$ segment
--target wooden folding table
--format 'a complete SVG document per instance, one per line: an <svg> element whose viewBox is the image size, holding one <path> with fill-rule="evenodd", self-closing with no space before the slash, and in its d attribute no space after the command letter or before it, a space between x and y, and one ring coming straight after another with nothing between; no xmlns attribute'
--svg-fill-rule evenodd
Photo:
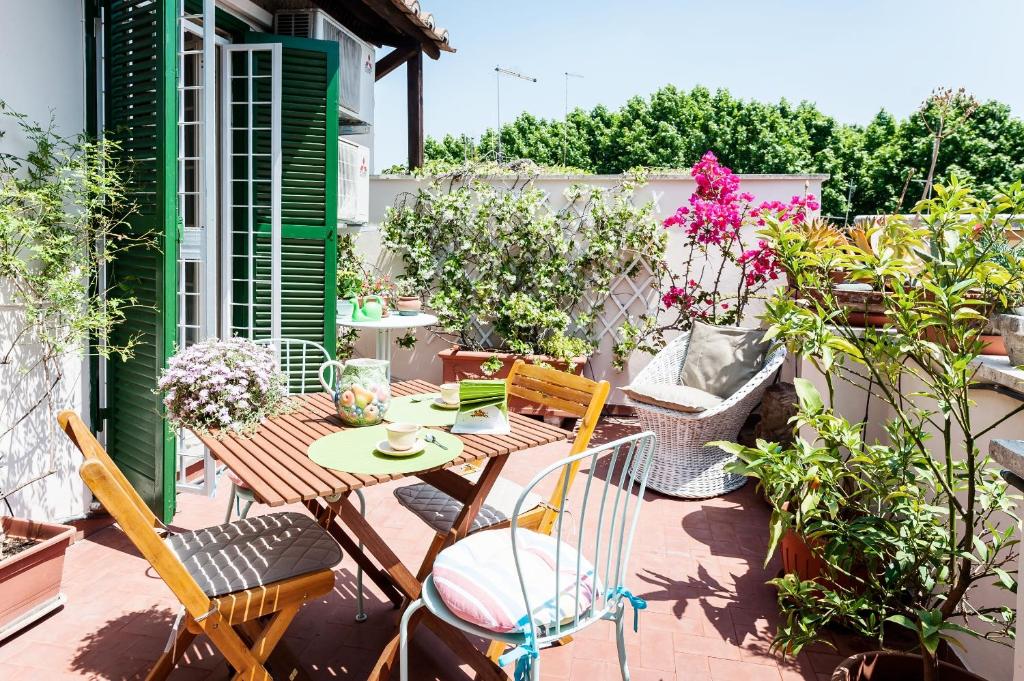
<svg viewBox="0 0 1024 681"><path fill-rule="evenodd" d="M391 475L356 475L327 469L308 459L308 446L321 437L344 429L326 392L296 397L299 407L288 414L266 420L251 437L228 436L220 440L210 434L199 437L217 460L231 468L252 490L257 500L272 507L301 502L396 606L418 598L422 584L348 499L353 490L404 477L415 477L434 485L465 504L449 535L448 542L464 537L510 454L571 438L571 433L557 427L511 413L512 433L506 436L458 435L465 445L462 453L443 466L413 474ZM481 679L507 679L503 672L469 641L463 633L432 616L424 615L420 621L434 631L462 660L471 665ZM396 660L398 632L382 653L370 679L387 679ZM436 392L438 387L421 380L392 383L392 393L398 396ZM475 483L449 469L477 461L486 462L479 478Z"/></svg>

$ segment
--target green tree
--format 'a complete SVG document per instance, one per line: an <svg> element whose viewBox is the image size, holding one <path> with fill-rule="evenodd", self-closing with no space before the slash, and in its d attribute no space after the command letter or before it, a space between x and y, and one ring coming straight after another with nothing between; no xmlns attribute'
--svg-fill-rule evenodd
<svg viewBox="0 0 1024 681"><path fill-rule="evenodd" d="M566 121L542 119L526 112L501 128L501 142L504 159L527 158L543 166L569 166L593 173L612 174L639 167L687 169L709 149L737 173L829 173L822 195L823 214L842 219L848 216L906 210L921 197L931 160L933 135L927 124L935 114L936 97L928 98L919 110L903 121L882 109L866 126L843 124L819 110L813 103L765 102L738 99L723 88L714 92L700 86L687 91L666 85L647 97L633 97L615 111L600 104L589 111L575 109ZM993 188L1024 177L1024 121L1012 116L1008 106L991 100L976 107L955 131L942 141L935 171L936 177L955 173L980 192L989 193ZM497 150L497 133L489 128L478 139L450 135L426 141L427 159L457 164L469 160L494 160ZM956 99L955 107L966 107L974 99ZM955 117L966 113L955 109Z"/></svg>

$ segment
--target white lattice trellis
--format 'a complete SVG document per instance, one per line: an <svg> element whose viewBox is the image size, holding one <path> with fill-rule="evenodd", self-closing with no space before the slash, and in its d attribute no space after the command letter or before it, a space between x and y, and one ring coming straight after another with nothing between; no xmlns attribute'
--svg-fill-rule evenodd
<svg viewBox="0 0 1024 681"><path fill-rule="evenodd" d="M631 317L636 317L656 310L660 280L646 259L636 256L616 279L612 283L602 312L596 321L597 343L600 348L604 340L609 336L615 339L615 332L620 325ZM595 297L588 297L588 303L592 304L598 302Z"/></svg>

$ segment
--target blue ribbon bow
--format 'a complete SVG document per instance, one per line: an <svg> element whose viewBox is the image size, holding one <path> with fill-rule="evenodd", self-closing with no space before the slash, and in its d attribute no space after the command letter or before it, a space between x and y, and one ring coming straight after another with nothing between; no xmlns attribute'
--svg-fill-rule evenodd
<svg viewBox="0 0 1024 681"><path fill-rule="evenodd" d="M629 601L634 610L634 620L633 627L635 632L638 632L639 620L639 611L647 608L647 603L645 599L635 595L628 589L623 586L619 586L610 591L607 597L609 600L613 598L620 597L624 598Z"/></svg>
<svg viewBox="0 0 1024 681"><path fill-rule="evenodd" d="M504 666L515 660L514 675L514 681L530 681L532 670L534 660L539 657L539 652L531 634L526 634L524 643L505 654L500 657L498 664Z"/></svg>
<svg viewBox="0 0 1024 681"><path fill-rule="evenodd" d="M534 661L540 656L532 633L526 633L523 643L500 657L498 664L503 667L514 661L514 681L530 681ZM608 592L607 599L622 598L628 600L634 611L634 621L633 625L634 631L638 633L639 623L639 611L647 608L647 603L645 599L635 595L622 585Z"/></svg>

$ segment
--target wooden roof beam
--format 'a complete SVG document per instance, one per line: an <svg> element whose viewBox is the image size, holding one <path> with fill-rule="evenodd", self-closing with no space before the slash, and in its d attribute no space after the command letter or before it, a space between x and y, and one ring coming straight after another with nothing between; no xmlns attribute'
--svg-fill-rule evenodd
<svg viewBox="0 0 1024 681"><path fill-rule="evenodd" d="M406 62L420 51L420 45L408 45L410 46L398 47L393 50L376 62L375 71L375 80L379 81Z"/></svg>
<svg viewBox="0 0 1024 681"><path fill-rule="evenodd" d="M424 123L423 100L423 54L417 49L407 64L407 108L408 130L408 166L410 170L423 167L424 161Z"/></svg>

